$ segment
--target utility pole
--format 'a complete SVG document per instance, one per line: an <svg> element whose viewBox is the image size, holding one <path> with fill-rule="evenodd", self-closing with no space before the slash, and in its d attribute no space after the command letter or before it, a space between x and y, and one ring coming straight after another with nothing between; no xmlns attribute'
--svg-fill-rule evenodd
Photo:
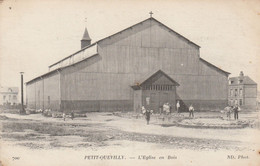
<svg viewBox="0 0 260 166"><path fill-rule="evenodd" d="M23 76L24 72L20 72L21 76L21 105L20 114L24 114L25 112L24 107L23 94Z"/></svg>

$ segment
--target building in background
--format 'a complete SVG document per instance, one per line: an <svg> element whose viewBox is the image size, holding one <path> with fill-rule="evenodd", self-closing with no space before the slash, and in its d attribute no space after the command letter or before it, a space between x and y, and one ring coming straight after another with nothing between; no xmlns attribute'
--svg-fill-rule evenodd
<svg viewBox="0 0 260 166"><path fill-rule="evenodd" d="M0 87L0 105L17 105L18 103L18 98L19 88L17 87Z"/></svg>
<svg viewBox="0 0 260 166"><path fill-rule="evenodd" d="M91 40L86 28L81 43L81 49L75 53L49 66L49 72L33 79L26 83L26 100L28 108L37 109L48 109L65 111L68 110L77 110L85 112L94 111L140 111L142 106L155 112L159 112L164 103L169 103L174 110L177 101L180 101L182 111L187 110L188 105L193 104L196 110L207 110L219 108L224 108L228 103L228 77L229 73L208 62L200 57L200 46L199 46L173 30L152 17L147 19L121 31L91 44Z"/></svg>
<svg viewBox="0 0 260 166"><path fill-rule="evenodd" d="M241 71L238 77L231 77L229 80L229 104L232 106L236 104L237 104L240 106L247 108L256 108L257 106L257 83L254 81L248 76L244 76L244 73Z"/></svg>

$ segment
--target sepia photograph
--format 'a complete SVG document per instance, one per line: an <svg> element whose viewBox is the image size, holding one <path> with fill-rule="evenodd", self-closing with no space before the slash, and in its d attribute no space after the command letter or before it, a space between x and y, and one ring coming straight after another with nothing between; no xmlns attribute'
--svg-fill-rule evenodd
<svg viewBox="0 0 260 166"><path fill-rule="evenodd" d="M255 166L260 165L260 91L258 87L260 83L260 0L232 0L157 0L115 0L109 1L95 0L0 0L0 166L37 166L47 165L51 166L88 165L128 165L213 166Z"/></svg>

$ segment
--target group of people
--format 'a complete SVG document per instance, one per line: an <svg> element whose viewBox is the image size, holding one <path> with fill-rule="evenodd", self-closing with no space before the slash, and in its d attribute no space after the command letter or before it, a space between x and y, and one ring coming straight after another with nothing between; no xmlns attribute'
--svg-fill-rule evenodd
<svg viewBox="0 0 260 166"><path fill-rule="evenodd" d="M149 125L150 118L152 113L153 113L153 110L146 109L143 105L141 108L142 113L145 115L146 122L147 120L147 125ZM172 107L169 103L165 103L165 105L164 103L162 107L163 109L163 113L167 115L169 115L172 111ZM194 118L194 108L192 104L189 107L189 116L190 118ZM181 102L177 101L176 106L177 113L180 113L180 103ZM161 111L160 112L161 114Z"/></svg>
<svg viewBox="0 0 260 166"><path fill-rule="evenodd" d="M70 114L71 119L73 120L74 118L74 112L73 110ZM62 115L64 122L66 118L66 113L64 111Z"/></svg>
<svg viewBox="0 0 260 166"><path fill-rule="evenodd" d="M225 109L225 110L227 114L227 117L230 121L232 112L234 112L234 119L237 120L238 120L238 112L241 110L239 106L238 105L237 103L235 106L227 106Z"/></svg>
<svg viewBox="0 0 260 166"><path fill-rule="evenodd" d="M169 115L172 111L171 110L172 108L170 104L169 103L165 103L164 105L163 103L163 112L167 115Z"/></svg>

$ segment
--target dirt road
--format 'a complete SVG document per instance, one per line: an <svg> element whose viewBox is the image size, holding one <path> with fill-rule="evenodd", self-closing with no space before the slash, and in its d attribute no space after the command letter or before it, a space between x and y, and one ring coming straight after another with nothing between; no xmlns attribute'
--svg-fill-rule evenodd
<svg viewBox="0 0 260 166"><path fill-rule="evenodd" d="M98 153L106 151L110 152L115 150L122 153L126 152L148 152L165 150L162 152L168 151L181 153L181 151L191 151L203 153L230 151L237 153L245 151L248 153L255 153L260 147L256 136L259 135L259 130L249 128L232 130L210 129L198 129L174 127L163 127L156 124L153 120L150 125L146 125L144 119L130 119L114 116L110 113L90 113L87 118L66 119L66 120L55 118L46 118L39 114L34 114L25 116L14 114L6 114L1 114L1 133L2 147L1 151L6 153L7 158L15 155L6 152L7 149L17 149L17 151L24 150L29 154L33 151L40 154L49 152L65 150L66 152L73 151L97 152Z"/></svg>

